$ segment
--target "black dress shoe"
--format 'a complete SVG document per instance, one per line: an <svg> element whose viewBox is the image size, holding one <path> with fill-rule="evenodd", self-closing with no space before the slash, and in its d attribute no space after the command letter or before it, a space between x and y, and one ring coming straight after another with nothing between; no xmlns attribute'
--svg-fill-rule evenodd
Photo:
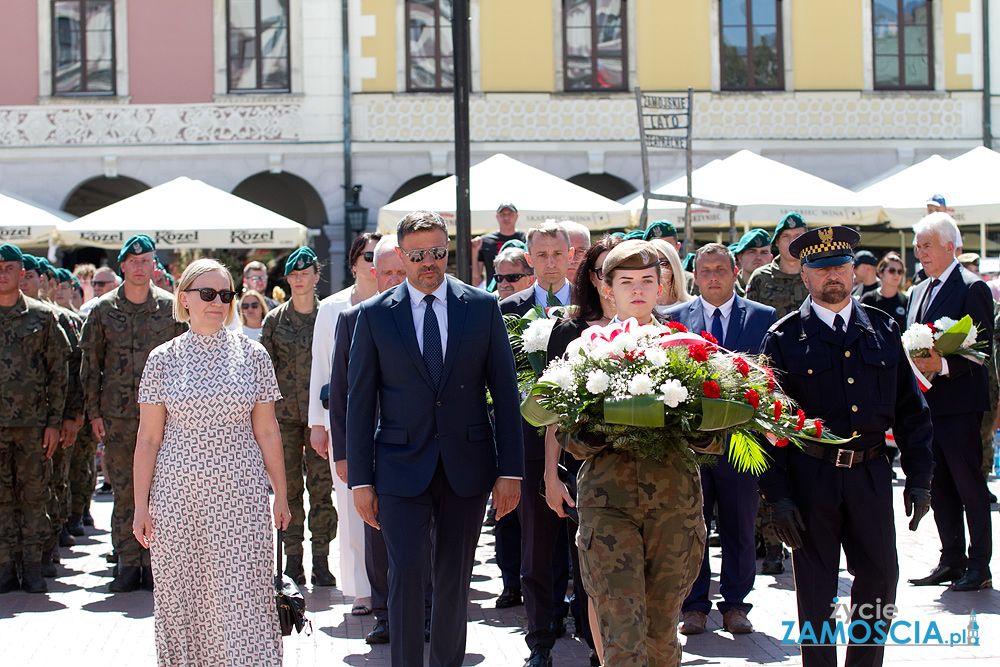
<svg viewBox="0 0 1000 667"><path fill-rule="evenodd" d="M424 635L424 639L425 643L430 643L430 627L431 623L430 619L426 619L425 622Z"/></svg>
<svg viewBox="0 0 1000 667"><path fill-rule="evenodd" d="M963 569L957 567L945 566L939 564L928 576L921 578L908 580L911 585L918 586L933 586L951 582L962 577L964 573Z"/></svg>
<svg viewBox="0 0 1000 667"><path fill-rule="evenodd" d="M542 647L535 647L532 651L526 663L525 667L552 667L552 661L550 649Z"/></svg>
<svg viewBox="0 0 1000 667"><path fill-rule="evenodd" d="M989 570L967 570L964 575L951 585L951 590L960 592L975 591L992 587L992 579Z"/></svg>
<svg viewBox="0 0 1000 667"><path fill-rule="evenodd" d="M388 619L377 619L373 629L366 635L365 640L368 645L387 644L390 640Z"/></svg>
<svg viewBox="0 0 1000 667"><path fill-rule="evenodd" d="M564 637L566 633L566 622L564 618L560 618L551 622L549 630L554 636L557 639Z"/></svg>
<svg viewBox="0 0 1000 667"><path fill-rule="evenodd" d="M515 607L523 604L523 600L522 593L520 588L504 588L501 594L496 601L496 608L501 609Z"/></svg>

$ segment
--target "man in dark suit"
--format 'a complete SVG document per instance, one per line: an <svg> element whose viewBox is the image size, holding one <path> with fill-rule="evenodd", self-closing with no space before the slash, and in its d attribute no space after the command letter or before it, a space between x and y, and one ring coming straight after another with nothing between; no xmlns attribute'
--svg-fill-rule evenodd
<svg viewBox="0 0 1000 667"><path fill-rule="evenodd" d="M929 358L913 359L919 371L936 373L931 387L924 395L931 412L934 431L932 449L936 467L931 489L932 506L942 545L939 565L926 577L909 581L915 585L937 585L953 581L952 590L967 591L991 587L989 563L992 552L992 539L989 492L980 469L983 455L980 437L980 426L983 412L989 409L988 377L984 366L959 355L941 357L932 350ZM906 319L908 326L915 322L932 323L943 317L957 320L968 314L978 329L978 340L986 343L985 353L990 357L993 337L993 304L990 289L979 277L963 268L953 256L960 232L948 213L936 212L925 217L913 227L915 254L929 277L910 292ZM965 521L969 528L969 546L966 554Z"/></svg>
<svg viewBox="0 0 1000 667"><path fill-rule="evenodd" d="M724 454L715 465L701 467L706 524L710 523L717 502L719 510L716 520L722 548L722 567L720 579L720 592L723 598L718 607L723 616L723 628L735 634L754 632L747 615L752 606L744 600L753 588L756 569L754 531L758 500L757 478L750 473L738 471ZM665 315L695 332L709 331L721 346L731 351L756 354L768 329L776 320L775 309L741 298L735 293L738 271L733 254L723 244L709 243L696 252L694 276L701 295L697 299L671 307ZM711 606L709 590L711 578L707 544L700 573L682 607L681 633L690 635L703 633Z"/></svg>
<svg viewBox="0 0 1000 667"><path fill-rule="evenodd" d="M567 535L567 519L558 517L538 492L544 475L544 437L538 433L538 428L521 419L525 456L525 471L517 515L497 522L498 559L509 559L512 544L519 536L521 586L528 623L526 642L530 651L528 662L529 667L545 667L551 664L550 653L559 634L564 631L562 617L557 613L555 600L565 598L565 577L561 594L556 587L559 569L566 570L568 542L557 538ZM504 299L499 306L504 314L526 315L536 306L545 307L570 304L571 286L565 277L573 251L567 231L559 223L548 222L529 230L526 238L527 252L526 257L536 276L535 284Z"/></svg>
<svg viewBox="0 0 1000 667"><path fill-rule="evenodd" d="M433 577L430 658L431 666L460 667L465 654L467 605L474 555L490 491L499 517L517 507L523 470L523 449L519 426L519 401L513 357L502 318L494 296L445 277L448 253L447 227L439 214L421 211L406 215L397 226L398 250L406 268L407 282L362 303L351 348L348 375L347 447L348 483L353 490L356 508L367 524L383 530L389 559L389 587L390 655L393 666L422 666L424 591ZM494 419L491 423L486 389L491 393Z"/></svg>

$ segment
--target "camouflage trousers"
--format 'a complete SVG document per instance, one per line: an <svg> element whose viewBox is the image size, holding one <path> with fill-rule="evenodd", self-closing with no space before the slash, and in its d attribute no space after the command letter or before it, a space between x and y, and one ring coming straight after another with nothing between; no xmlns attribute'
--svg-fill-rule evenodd
<svg viewBox="0 0 1000 667"><path fill-rule="evenodd" d="M149 552L138 543L132 533L132 524L134 517L133 463L139 422L137 418L114 418L104 417L105 436L104 441L104 466L113 490L113 508L111 526L112 545L119 557L119 566L124 567L150 565Z"/></svg>
<svg viewBox="0 0 1000 667"><path fill-rule="evenodd" d="M0 563L12 561L14 550L22 550L25 562L40 562L44 546L50 535L50 523L46 508L50 493L51 461L44 456L42 427L0 427Z"/></svg>
<svg viewBox="0 0 1000 667"><path fill-rule="evenodd" d="M765 548L776 547L781 547L782 543L777 536L771 524L770 515L767 505L763 500L758 499L758 508L757 517L755 521L756 542L763 542Z"/></svg>
<svg viewBox="0 0 1000 667"><path fill-rule="evenodd" d="M682 603L689 593L699 572L705 548L706 532L700 500L689 508L667 508L647 509L635 508L579 507L580 527L577 540L582 578L586 591L594 600L598 614L605 666L678 667L681 663L681 646L677 637L677 627Z"/></svg>
<svg viewBox="0 0 1000 667"><path fill-rule="evenodd" d="M990 409L984 412L981 428L981 435L983 446L983 457L981 465L981 470L987 481L993 469L994 456L993 449L993 443L995 431L994 426L997 414L998 402L1000 398L1000 386L998 386L997 376L992 367L992 363L988 362L987 366Z"/></svg>
<svg viewBox="0 0 1000 667"><path fill-rule="evenodd" d="M319 457L309 444L310 427L300 422L278 421L283 446L288 500L291 516L290 524L283 534L284 550L287 555L302 555L305 523L304 492L308 488L309 498L308 526L311 534L312 549L313 555L326 556L329 552L329 544L337 534L338 516L332 500L333 482L329 462Z"/></svg>
<svg viewBox="0 0 1000 667"><path fill-rule="evenodd" d="M81 429L72 450L69 474L70 496L70 513L84 515L89 510L91 499L95 490L97 473L95 463L95 456L98 442L87 421Z"/></svg>
<svg viewBox="0 0 1000 667"><path fill-rule="evenodd" d="M50 534L43 547L50 551L57 545L59 536L68 514L69 488L69 469L72 453L75 448L75 444L69 448L64 449L59 445L51 458L52 468L52 474L50 478L50 494L47 509L50 522Z"/></svg>

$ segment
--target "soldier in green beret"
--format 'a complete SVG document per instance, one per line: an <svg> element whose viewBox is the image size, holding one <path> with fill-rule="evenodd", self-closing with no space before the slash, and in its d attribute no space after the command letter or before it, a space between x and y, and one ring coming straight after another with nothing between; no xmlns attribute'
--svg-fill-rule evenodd
<svg viewBox="0 0 1000 667"><path fill-rule="evenodd" d="M305 583L303 548L305 516L302 494L307 487L309 494L309 524L312 546L312 583L322 586L336 586L336 580L328 565L329 546L337 531L338 517L332 501L333 481L328 462L319 456L310 445L310 430L308 416L313 334L319 302L315 292L319 277L316 254L305 245L293 252L286 261L284 273L291 295L290 299L268 312L263 322L259 340L271 357L282 398L274 405L284 450L288 502L292 521L282 534L286 559L285 573L301 585ZM305 486L303 482L303 468L305 472Z"/></svg>
<svg viewBox="0 0 1000 667"><path fill-rule="evenodd" d="M104 443L104 467L113 488L112 543L118 556L118 573L108 589L112 592L131 592L142 586L151 591L153 583L148 554L132 536L132 526L134 510L133 459L139 423L138 387L147 358L152 349L186 331L188 326L173 319L173 296L152 285L155 245L149 236L140 234L128 239L118 256L123 283L97 300L83 327L81 345L83 350L82 377L87 418L98 441Z"/></svg>
<svg viewBox="0 0 1000 667"><path fill-rule="evenodd" d="M644 240L645 234L644 230L637 229L629 232L625 234L624 239L627 240Z"/></svg>
<svg viewBox="0 0 1000 667"><path fill-rule="evenodd" d="M660 220L649 225L642 238L644 240L660 239L673 245L679 254L681 247L675 226L669 220ZM692 296L697 296L699 292L693 272L693 253L689 253L686 257L682 259L682 268L684 272L684 284L686 292Z"/></svg>
<svg viewBox="0 0 1000 667"><path fill-rule="evenodd" d="M746 287L752 274L757 268L769 264L772 258L770 236L764 229L754 229L743 235L737 243L729 246L735 257L739 271L735 288L737 293L742 297L746 297Z"/></svg>
<svg viewBox="0 0 1000 667"><path fill-rule="evenodd" d="M22 293L20 285L24 270L23 255L14 245L2 245L0 249L0 594L21 588L30 594L48 591L42 573L42 561L52 524L46 509L50 494L51 457L59 446L66 405L70 344L58 323L55 309ZM19 583L13 556L19 548L22 554L22 569Z"/></svg>

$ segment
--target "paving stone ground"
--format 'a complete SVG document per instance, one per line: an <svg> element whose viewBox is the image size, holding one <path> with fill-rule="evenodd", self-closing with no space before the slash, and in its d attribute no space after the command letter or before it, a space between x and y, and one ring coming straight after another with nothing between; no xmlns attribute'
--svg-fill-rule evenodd
<svg viewBox="0 0 1000 667"><path fill-rule="evenodd" d="M151 667L155 664L152 594L146 592L112 595L106 593L111 571L102 557L109 552L110 496L96 496L92 508L97 523L75 547L64 549L59 579L49 581L49 595L6 594L0 597L0 667L100 666ZM980 646L888 647L885 664L962 665L1000 665L1000 592L954 593L942 588L915 588L905 583L907 578L925 575L937 563L939 544L931 515L926 517L916 534L907 530L901 501L902 483L895 486L901 582L898 591L899 619L921 624L922 635L933 621L948 641L950 633L963 631L974 608L979 626ZM757 631L751 635L734 636L721 630L721 614L712 611L706 634L685 639L684 666L762 664L788 666L801 664L796 646L783 644L784 622L795 620L795 603L791 568L777 577L757 575L756 585L748 600L755 606L749 616ZM382 667L389 665L388 646L368 646L363 639L373 623L372 616L350 616L351 602L339 589L309 586L304 587L315 632L311 636L297 635L284 639L285 666L341 665ZM503 587L494 560L494 540L489 528L482 529L470 598L466 665L520 666L526 657L524 607L496 610L493 603ZM587 646L569 634L557 642L553 655L555 667L589 666ZM840 594L849 597L851 578L842 562ZM720 552L713 548L711 554L716 591ZM994 544L1000 544L1000 517L994 517ZM1000 481L990 483L992 492L1000 494Z"/></svg>

